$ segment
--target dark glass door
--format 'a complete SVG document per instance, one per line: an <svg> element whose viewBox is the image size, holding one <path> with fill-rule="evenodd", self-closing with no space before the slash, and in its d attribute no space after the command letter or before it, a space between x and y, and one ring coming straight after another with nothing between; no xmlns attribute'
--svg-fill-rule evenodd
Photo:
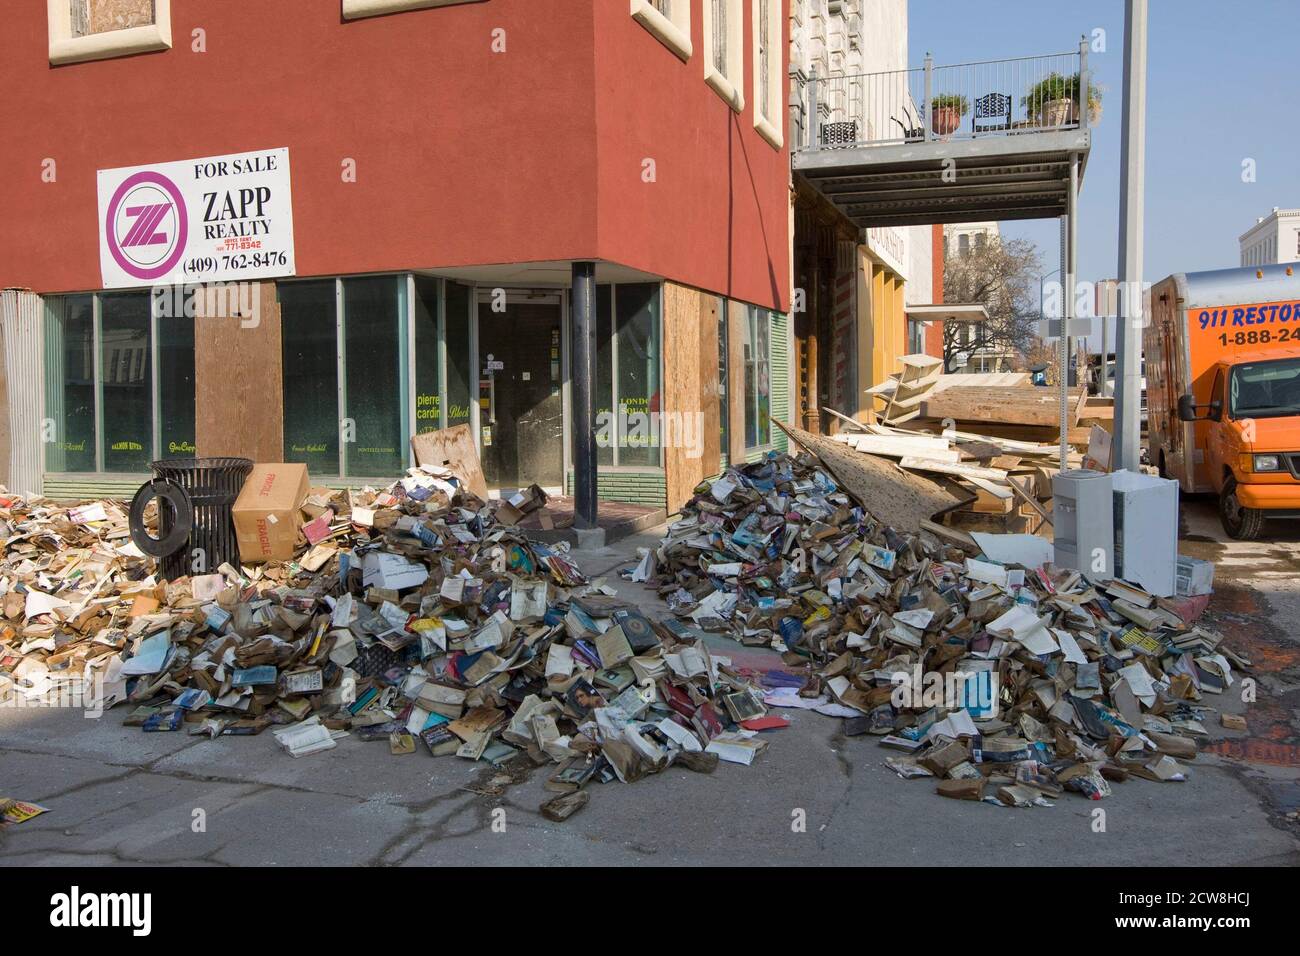
<svg viewBox="0 0 1300 956"><path fill-rule="evenodd" d="M504 312L495 312L487 302L479 305L479 332L480 416L482 459L485 478L490 488L515 489L537 484L547 488L563 486L563 412L561 366L561 306L557 303L508 302Z"/></svg>

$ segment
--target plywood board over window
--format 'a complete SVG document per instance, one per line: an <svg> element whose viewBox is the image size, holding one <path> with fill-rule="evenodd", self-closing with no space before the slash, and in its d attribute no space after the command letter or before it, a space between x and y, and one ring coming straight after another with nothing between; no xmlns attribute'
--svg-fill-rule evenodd
<svg viewBox="0 0 1300 956"><path fill-rule="evenodd" d="M82 36L152 25L155 21L154 0L68 0L72 8L74 36Z"/></svg>
<svg viewBox="0 0 1300 956"><path fill-rule="evenodd" d="M196 294L195 351L196 429L197 453L202 456L242 456L258 461L279 461L283 459L283 413L280 312L274 282L256 283L257 315L242 318L231 309L228 301Z"/></svg>
<svg viewBox="0 0 1300 956"><path fill-rule="evenodd" d="M696 485L719 471L721 430L719 392L718 296L671 283L664 283L664 363L663 418L662 422L668 508L674 512L690 498Z"/></svg>
<svg viewBox="0 0 1300 956"><path fill-rule="evenodd" d="M47 0L50 64L60 65L169 49L172 45L170 16L172 0Z"/></svg>

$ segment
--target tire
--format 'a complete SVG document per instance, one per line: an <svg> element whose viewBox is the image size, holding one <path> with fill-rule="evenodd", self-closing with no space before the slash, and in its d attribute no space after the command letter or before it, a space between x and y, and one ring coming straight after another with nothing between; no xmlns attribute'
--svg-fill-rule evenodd
<svg viewBox="0 0 1300 956"><path fill-rule="evenodd" d="M1264 524L1264 511L1242 507L1237 501L1235 493L1237 482L1229 476L1220 494L1219 510L1221 522L1226 533L1233 539L1247 541L1257 539Z"/></svg>

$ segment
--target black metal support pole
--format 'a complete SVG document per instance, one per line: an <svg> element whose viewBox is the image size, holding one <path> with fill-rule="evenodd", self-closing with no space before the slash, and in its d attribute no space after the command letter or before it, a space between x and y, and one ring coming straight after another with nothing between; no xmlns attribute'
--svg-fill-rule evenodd
<svg viewBox="0 0 1300 956"><path fill-rule="evenodd" d="M591 262L575 262L572 266L571 306L572 314L571 383L573 454L575 477L575 528L597 528L597 464L595 426L596 295L595 265Z"/></svg>

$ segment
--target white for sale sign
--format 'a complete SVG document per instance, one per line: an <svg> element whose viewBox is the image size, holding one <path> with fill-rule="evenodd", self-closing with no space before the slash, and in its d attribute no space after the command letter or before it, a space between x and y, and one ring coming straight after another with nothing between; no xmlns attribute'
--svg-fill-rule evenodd
<svg viewBox="0 0 1300 956"><path fill-rule="evenodd" d="M97 171L101 269L104 288L115 288L274 278L295 275L293 218L288 148L283 148L143 166Z"/></svg>

